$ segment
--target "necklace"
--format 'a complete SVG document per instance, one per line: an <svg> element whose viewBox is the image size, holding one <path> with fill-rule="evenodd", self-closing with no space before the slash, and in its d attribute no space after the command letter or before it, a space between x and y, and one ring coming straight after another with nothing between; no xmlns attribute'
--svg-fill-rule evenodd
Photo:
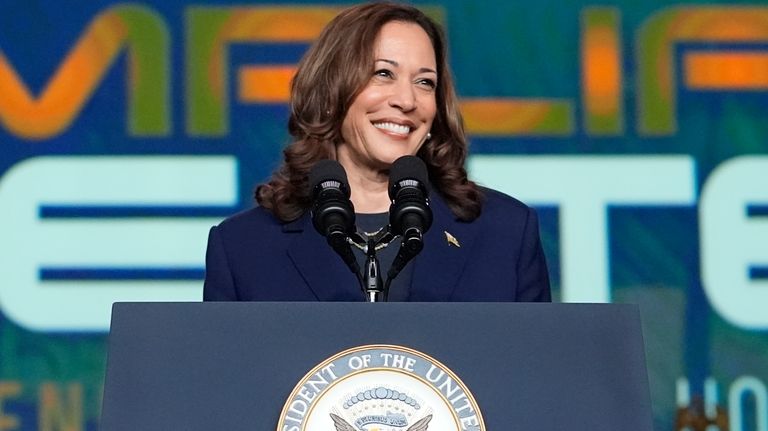
<svg viewBox="0 0 768 431"><path fill-rule="evenodd" d="M359 232L370 238L371 237L373 237L380 233L383 229L385 227L380 227L380 228L373 232L369 232L363 231Z"/></svg>
<svg viewBox="0 0 768 431"><path fill-rule="evenodd" d="M385 248L393 242L399 235L394 235L388 234L378 240L386 239L382 241L375 245L374 250L378 251ZM369 232L363 231L358 234L362 236L364 235L369 241L379 235L383 231L384 227L382 227L377 230L373 232ZM365 253L367 253L368 245L365 243L361 244L350 239L349 238L348 242Z"/></svg>

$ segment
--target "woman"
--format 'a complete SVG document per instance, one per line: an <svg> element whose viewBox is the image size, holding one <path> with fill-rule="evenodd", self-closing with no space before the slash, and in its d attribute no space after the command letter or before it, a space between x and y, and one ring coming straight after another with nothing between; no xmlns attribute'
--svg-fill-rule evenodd
<svg viewBox="0 0 768 431"><path fill-rule="evenodd" d="M323 159L336 159L347 172L359 230L370 236L387 224L390 202L387 191L389 166L402 155L418 155L426 164L432 188L431 204L434 220L431 229L424 236L424 251L408 264L392 284L388 299L398 301L550 301L550 291L545 259L541 247L535 213L519 201L495 191L482 189L468 179L464 166L467 153L467 143L446 57L446 47L441 29L418 9L401 4L377 3L349 8L333 19L305 55L292 82L289 129L294 141L284 151L284 162L269 182L256 188L257 207L234 216L211 229L208 246L204 300L315 300L360 301L365 298L355 276L312 227L307 175L314 164ZM378 251L385 273L397 251L397 240Z"/></svg>

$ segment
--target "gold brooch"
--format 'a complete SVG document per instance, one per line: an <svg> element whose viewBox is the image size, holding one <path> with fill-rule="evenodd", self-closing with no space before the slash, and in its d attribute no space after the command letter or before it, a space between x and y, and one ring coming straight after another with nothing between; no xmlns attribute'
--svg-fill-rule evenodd
<svg viewBox="0 0 768 431"><path fill-rule="evenodd" d="M446 231L444 231L447 243L456 247L459 248L461 247L459 242L456 237L453 236L453 235Z"/></svg>

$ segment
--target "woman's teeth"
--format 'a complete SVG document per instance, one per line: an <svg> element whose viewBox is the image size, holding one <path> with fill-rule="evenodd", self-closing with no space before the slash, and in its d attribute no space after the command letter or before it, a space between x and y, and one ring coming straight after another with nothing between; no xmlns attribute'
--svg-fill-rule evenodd
<svg viewBox="0 0 768 431"><path fill-rule="evenodd" d="M407 135L410 131L410 126L400 125L395 123L389 122L381 122L379 123L373 123L374 127L384 130L390 131L398 134Z"/></svg>

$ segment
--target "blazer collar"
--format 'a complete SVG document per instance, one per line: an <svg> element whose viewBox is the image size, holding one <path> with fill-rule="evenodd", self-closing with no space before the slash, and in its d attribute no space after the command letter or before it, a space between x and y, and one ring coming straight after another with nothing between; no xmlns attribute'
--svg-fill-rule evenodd
<svg viewBox="0 0 768 431"><path fill-rule="evenodd" d="M436 192L430 196L430 205L433 212L433 223L430 229L424 236L424 247L421 253L409 264L414 265L409 297L410 301L449 301L456 286L463 272L475 238L477 228L475 223L468 223L457 220L443 199Z"/></svg>
<svg viewBox="0 0 768 431"><path fill-rule="evenodd" d="M449 301L464 269L476 235L476 223L466 223L457 220L443 199L436 192L430 195L430 206L433 212L433 223L430 229L424 236L424 250L408 264L413 266L409 298L412 301ZM364 299L358 281L342 260L330 247L323 236L314 230L309 212L298 219L283 225L283 232L296 234L296 239L288 246L288 254L297 269L317 298L322 301L351 301Z"/></svg>
<svg viewBox="0 0 768 431"><path fill-rule="evenodd" d="M297 236L289 245L287 252L295 267L319 301L349 301L364 300L364 295L355 276L328 244L325 238L314 229L309 211L296 220L283 225L283 231Z"/></svg>

